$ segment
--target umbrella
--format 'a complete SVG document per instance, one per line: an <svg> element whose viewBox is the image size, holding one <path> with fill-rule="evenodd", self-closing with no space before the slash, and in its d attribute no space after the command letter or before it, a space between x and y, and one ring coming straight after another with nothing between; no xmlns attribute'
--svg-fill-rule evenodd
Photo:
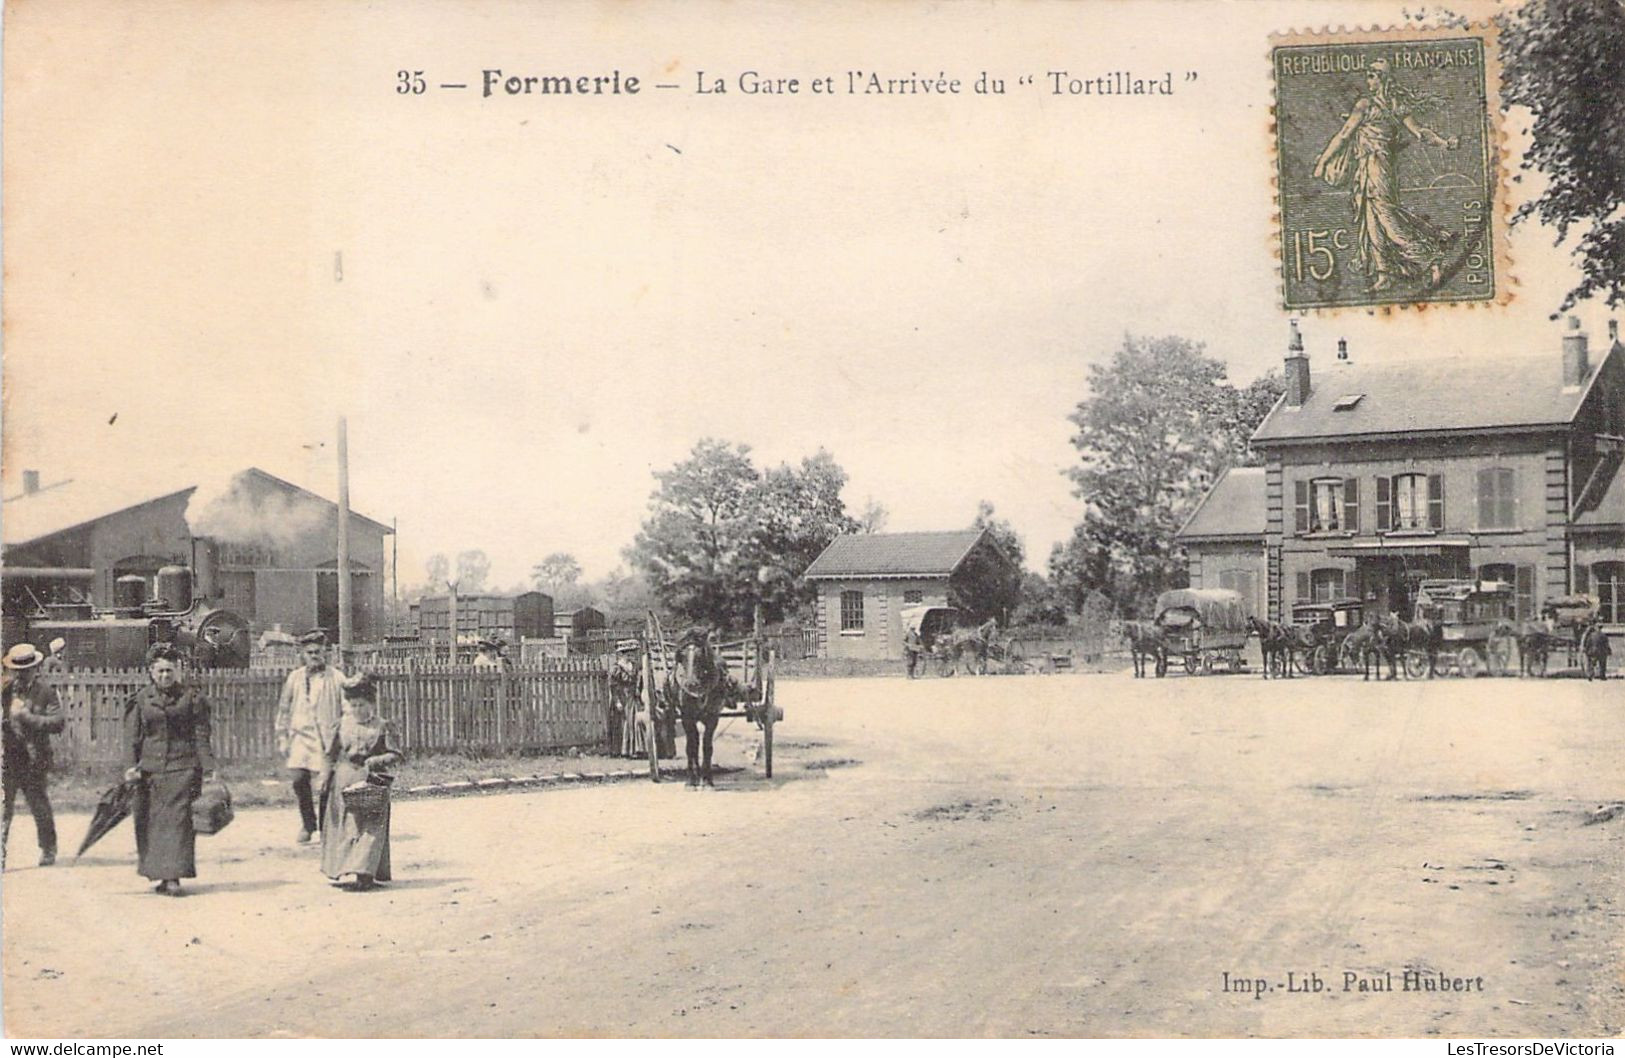
<svg viewBox="0 0 1625 1058"><path fill-rule="evenodd" d="M136 786L135 782L121 782L104 793L98 801L87 833L76 854L76 858L83 855L92 845L111 831L130 813Z"/></svg>

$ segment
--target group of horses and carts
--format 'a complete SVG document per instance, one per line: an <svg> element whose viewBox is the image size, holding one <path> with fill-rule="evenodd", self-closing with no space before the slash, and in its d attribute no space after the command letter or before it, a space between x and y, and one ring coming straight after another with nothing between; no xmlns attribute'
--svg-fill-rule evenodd
<svg viewBox="0 0 1625 1058"><path fill-rule="evenodd" d="M1566 596L1546 601L1539 619L1517 619L1514 587L1503 582L1440 578L1419 581L1412 621L1390 612L1372 613L1361 599L1344 598L1293 605L1289 622L1268 621L1249 615L1240 593L1225 589L1177 589L1158 596L1154 621L1124 622L1122 632L1131 652L1136 676L1165 675L1174 659L1191 675L1247 671L1244 649L1250 636L1259 638L1265 679L1358 672L1366 679L1388 667L1388 679L1457 675L1465 677L1517 675L1544 676L1555 665L1577 670L1586 678L1605 678L1610 645L1594 602L1587 596Z"/></svg>

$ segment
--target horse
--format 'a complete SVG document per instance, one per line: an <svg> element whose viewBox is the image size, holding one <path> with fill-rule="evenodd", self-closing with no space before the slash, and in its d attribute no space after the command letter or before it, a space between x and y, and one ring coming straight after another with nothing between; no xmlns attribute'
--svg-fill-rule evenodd
<svg viewBox="0 0 1625 1058"><path fill-rule="evenodd" d="M720 660L717 646L711 635L700 629L690 629L678 642L672 667L665 680L664 697L668 708L674 708L684 729L689 787L698 787L701 783L712 788L712 756L714 735L724 703L729 697L731 680Z"/></svg>
<svg viewBox="0 0 1625 1058"><path fill-rule="evenodd" d="M1511 637L1517 643L1519 658L1519 677L1534 675L1537 668L1544 672L1545 663L1549 655L1553 639L1552 629L1547 622L1530 620L1507 621L1497 623L1496 634L1500 637Z"/></svg>
<svg viewBox="0 0 1625 1058"><path fill-rule="evenodd" d="M1135 678L1146 678L1148 660L1156 676L1164 676L1166 672L1166 643L1160 628L1153 622L1133 620L1126 620L1119 623L1118 633L1129 643Z"/></svg>
<svg viewBox="0 0 1625 1058"><path fill-rule="evenodd" d="M1341 649L1340 665L1344 659L1350 662L1358 662L1362 670L1363 680L1370 680L1373 669L1380 681L1381 658L1387 653L1390 665L1390 680L1396 677L1393 655L1387 649L1382 632L1375 622L1367 622L1344 639Z"/></svg>
<svg viewBox="0 0 1625 1058"><path fill-rule="evenodd" d="M1608 637L1604 632L1600 620L1594 618L1585 627L1581 634L1579 644L1583 674L1588 681L1595 679L1607 680L1607 662L1611 652L1611 647Z"/></svg>
<svg viewBox="0 0 1625 1058"><path fill-rule="evenodd" d="M1427 678L1433 678L1436 674L1437 655L1443 643L1443 627L1424 618L1409 622L1402 621L1397 614L1391 612L1379 618L1379 624L1389 648L1391 668L1395 658L1413 650L1425 653L1428 660Z"/></svg>
<svg viewBox="0 0 1625 1058"><path fill-rule="evenodd" d="M1268 679L1273 665L1279 662L1281 674L1288 678L1294 678L1295 652L1306 645L1298 629L1278 623L1263 620L1255 616L1248 616L1250 631L1258 636L1263 656L1263 678Z"/></svg>

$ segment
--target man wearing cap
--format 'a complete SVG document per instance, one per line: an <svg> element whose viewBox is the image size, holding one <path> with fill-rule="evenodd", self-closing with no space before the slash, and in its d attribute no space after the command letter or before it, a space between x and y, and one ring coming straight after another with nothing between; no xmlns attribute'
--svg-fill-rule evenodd
<svg viewBox="0 0 1625 1058"><path fill-rule="evenodd" d="M278 752L284 756L301 816L301 827L297 840L302 844L309 842L320 826L313 791L325 783L330 763L330 752L337 738L342 711L342 687L346 675L328 662L328 647L325 633L317 629L300 638L304 665L290 672L282 689L275 724Z"/></svg>
<svg viewBox="0 0 1625 1058"><path fill-rule="evenodd" d="M48 649L48 653L41 667L42 674L60 673L66 671L66 659L65 655L66 641L64 637L57 637L50 642Z"/></svg>
<svg viewBox="0 0 1625 1058"><path fill-rule="evenodd" d="M65 722L56 690L37 679L45 656L30 643L17 643L0 660L0 679L4 686L3 759L0 770L4 794L3 820L0 824L0 867L4 862L4 848L7 841L17 793L21 791L27 799L34 818L41 852L40 866L49 866L55 862L57 841L54 818L46 786L51 762L50 735L63 731Z"/></svg>

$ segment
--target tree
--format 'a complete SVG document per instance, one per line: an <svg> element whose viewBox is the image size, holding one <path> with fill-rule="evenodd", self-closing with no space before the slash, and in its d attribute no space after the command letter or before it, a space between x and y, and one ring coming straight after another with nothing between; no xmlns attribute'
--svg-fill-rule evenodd
<svg viewBox="0 0 1625 1058"><path fill-rule="evenodd" d="M765 621L776 622L799 613L814 603L813 590L797 579L837 535L859 531L859 522L847 514L840 494L848 476L829 453L821 449L813 456L802 460L798 469L785 464L764 472L756 487L753 506L757 525L751 539L750 558L756 565L757 590L762 601Z"/></svg>
<svg viewBox="0 0 1625 1058"><path fill-rule="evenodd" d="M1555 229L1560 244L1575 227L1582 232L1574 252L1583 278L1565 297L1557 312L1564 312L1580 301L1600 294L1611 309L1625 303L1625 126L1625 4L1617 0L1530 0L1503 17L1502 39L1505 103L1528 108L1532 118L1532 142L1521 168L1540 171L1546 177L1546 189L1515 212L1514 223L1533 217Z"/></svg>
<svg viewBox="0 0 1625 1058"><path fill-rule="evenodd" d="M456 562L456 575L457 589L460 594L471 594L483 591L491 566L490 560L483 550L476 549L459 552Z"/></svg>
<svg viewBox="0 0 1625 1058"><path fill-rule="evenodd" d="M688 458L666 471L656 471L657 487L650 500L650 512L627 555L671 613L694 620L738 625L741 614L749 614L754 604L754 569L749 566L756 489L760 476L749 459L749 448L707 438L697 443Z"/></svg>
<svg viewBox="0 0 1625 1058"><path fill-rule="evenodd" d="M427 558L425 565L425 570L430 593L444 587L451 578L450 563L446 555L438 553Z"/></svg>
<svg viewBox="0 0 1625 1058"><path fill-rule="evenodd" d="M1050 562L1063 596L1078 599L1091 590L1105 590L1120 606L1186 582L1185 557L1174 535L1221 470L1247 458L1246 443L1280 384L1268 375L1240 392L1226 382L1224 364L1203 354L1202 345L1180 337L1140 338L1129 335L1108 365L1090 366L1090 393L1068 418L1077 429L1072 441L1080 462L1066 472L1086 505L1084 520L1073 540Z"/></svg>
<svg viewBox="0 0 1625 1058"><path fill-rule="evenodd" d="M992 616L1008 623L1022 598L1024 543L1007 520L996 518L993 503L981 500L971 528L988 532L994 546L1009 562L1003 562L989 554L984 544L966 557L953 580L952 603L979 621Z"/></svg>
<svg viewBox="0 0 1625 1058"><path fill-rule="evenodd" d="M582 569L577 559L569 553L555 552L544 557L542 561L532 569L531 577L537 587L548 592L557 598L562 589L576 584L582 573Z"/></svg>
<svg viewBox="0 0 1625 1058"><path fill-rule="evenodd" d="M1020 589L1020 601L1012 613L1011 621L1012 625L1052 625L1057 626L1066 624L1068 610L1060 594L1048 578L1032 571L1023 571Z"/></svg>
<svg viewBox="0 0 1625 1058"><path fill-rule="evenodd" d="M864 533L875 533L882 532L889 520L889 510L883 505L870 497L866 499L864 507L857 519L858 527L857 531Z"/></svg>
<svg viewBox="0 0 1625 1058"><path fill-rule="evenodd" d="M750 626L758 600L768 621L783 620L811 602L810 590L798 580L805 569L838 533L857 531L858 523L846 513L840 494L848 478L830 454L821 450L796 466L782 465L760 473L751 462L748 447L705 438L697 444L686 460L656 475L658 486L650 499L650 512L627 556L668 611L678 616L739 630Z"/></svg>

